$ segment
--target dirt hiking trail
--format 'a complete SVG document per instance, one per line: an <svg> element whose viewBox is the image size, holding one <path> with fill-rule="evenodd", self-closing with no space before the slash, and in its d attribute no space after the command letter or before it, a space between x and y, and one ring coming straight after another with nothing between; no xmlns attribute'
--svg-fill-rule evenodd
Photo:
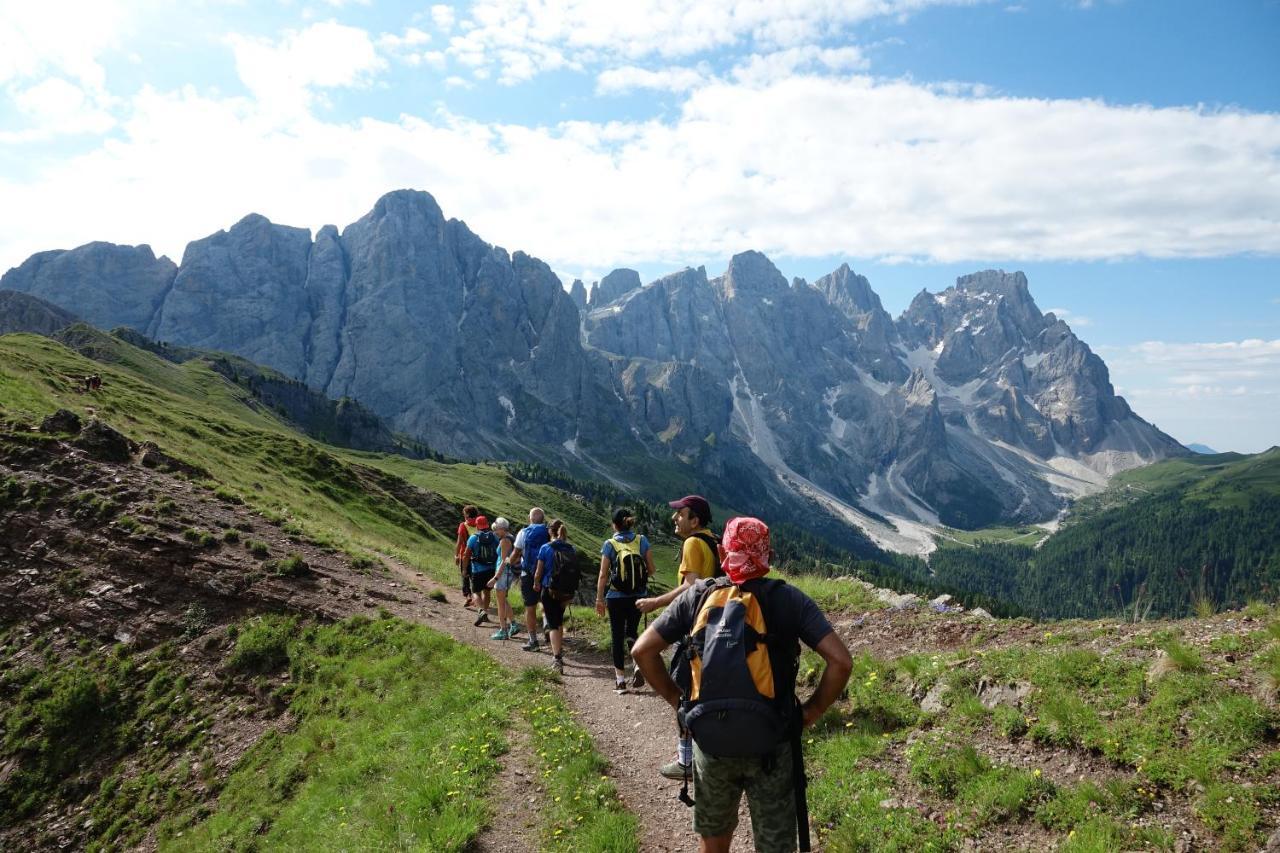
<svg viewBox="0 0 1280 853"><path fill-rule="evenodd" d="M609 764L608 774L627 809L637 816L641 825L640 850L668 852L696 850L697 841L692 829L692 810L678 801L680 783L660 777L658 768L675 758L676 728L672 708L647 686L621 695L614 692L613 666L607 655L578 643L566 642L562 694ZM550 667L551 655L545 644L537 653L520 650L526 638L523 630L515 641L494 641L489 639L496 629L495 608L491 608L490 621L478 627L473 624L477 612L463 608L460 590L442 586L409 567L388 561L396 578L427 593L442 589L448 598L445 604L426 598L417 621L467 644L479 648L515 670L530 666ZM511 837L513 815L499 815L477 843L476 850L537 850L536 828L516 838L528 839L529 847L503 846ZM733 850L751 851L750 821L744 798ZM516 794L510 799L498 798L493 801L516 803L514 820L519 824L530 796ZM512 761L516 763L519 738L513 735Z"/></svg>

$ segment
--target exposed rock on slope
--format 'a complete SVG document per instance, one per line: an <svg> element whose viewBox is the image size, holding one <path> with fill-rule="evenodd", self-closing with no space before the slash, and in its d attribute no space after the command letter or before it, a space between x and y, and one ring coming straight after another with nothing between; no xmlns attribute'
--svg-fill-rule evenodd
<svg viewBox="0 0 1280 853"><path fill-rule="evenodd" d="M89 246L35 256L5 276L2 283L64 306L86 304L88 318L102 326L127 325L173 343L226 350L272 367L334 398L356 398L397 429L451 455L530 458L643 487L698 488L730 504L802 519L816 506L863 529L885 548L925 551L933 547L929 527L1052 519L1067 497L1097 490L1113 472L1186 451L1136 415L1111 387L1105 365L1060 319L1038 311L1022 273L980 271L938 294L922 292L895 323L865 279L845 265L814 283L787 280L757 251L736 255L723 276L710 281L702 268L682 270L644 286L634 270L614 270L587 295L580 282L569 295L545 263L485 243L458 220L447 220L429 194L399 190L382 197L369 214L341 231L327 225L314 237L251 214L228 230L190 244L179 269L142 247Z"/></svg>

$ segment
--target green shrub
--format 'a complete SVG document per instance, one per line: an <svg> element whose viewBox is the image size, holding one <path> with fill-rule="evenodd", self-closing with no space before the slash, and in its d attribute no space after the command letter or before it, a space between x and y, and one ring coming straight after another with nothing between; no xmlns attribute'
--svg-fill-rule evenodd
<svg viewBox="0 0 1280 853"><path fill-rule="evenodd" d="M1002 736L1008 739L1014 739L1022 737L1028 730L1028 723L1025 717L1017 708L1003 705L996 707L992 712L993 723L997 732Z"/></svg>
<svg viewBox="0 0 1280 853"><path fill-rule="evenodd" d="M1171 662L1176 669L1183 672L1201 672L1204 668L1203 661L1198 652L1182 643L1178 639L1170 637L1158 645L1168 656Z"/></svg>
<svg viewBox="0 0 1280 853"><path fill-rule="evenodd" d="M269 546L264 542L256 540L246 540L245 546L249 553L255 557L260 559L264 559L269 556L270 552Z"/></svg>
<svg viewBox="0 0 1280 853"><path fill-rule="evenodd" d="M296 617L272 616L261 616L250 620L238 633L235 646L228 661L228 667L235 671L249 673L275 671L285 666L289 661L288 645L297 628Z"/></svg>
<svg viewBox="0 0 1280 853"><path fill-rule="evenodd" d="M990 769L990 761L978 754L972 745L950 745L939 737L932 737L918 742L906 750L912 778L946 798L953 798L961 786Z"/></svg>
<svg viewBox="0 0 1280 853"><path fill-rule="evenodd" d="M301 556L291 551L287 556L278 561L275 565L273 570L275 574L285 577L298 577L306 574L309 570L309 565Z"/></svg>
<svg viewBox="0 0 1280 853"><path fill-rule="evenodd" d="M240 532L233 528L224 531L223 538L224 542L231 544L237 544L240 540Z"/></svg>
<svg viewBox="0 0 1280 853"><path fill-rule="evenodd" d="M958 800L969 807L974 818L980 824L993 823L1019 819L1032 812L1036 804L1052 792L1052 786L1037 772L1029 772L1002 765L976 775L961 785Z"/></svg>

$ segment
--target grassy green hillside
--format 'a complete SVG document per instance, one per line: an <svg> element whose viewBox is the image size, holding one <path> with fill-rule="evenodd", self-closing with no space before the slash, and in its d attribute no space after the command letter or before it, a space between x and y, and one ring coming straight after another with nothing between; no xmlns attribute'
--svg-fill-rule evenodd
<svg viewBox="0 0 1280 853"><path fill-rule="evenodd" d="M635 851L655 818L687 836L688 815L650 773L633 773L642 753L671 747L670 711L650 694L613 697L608 664L580 641L601 641L601 621L575 607L570 657L588 668L559 681L541 665L518 672L433 630L462 619L461 641L494 648L452 600L438 606L402 572L382 575L368 557L393 556L452 585L452 530L463 501L518 519L534 503L567 520L578 544L593 546L608 528L606 504L520 479L501 466L441 462L335 448L302 436L200 358L177 363L95 332L76 342L97 361L45 338L0 336L0 534L0 551L24 566L0 580L0 848L52 848L64 832L84 849L470 849L498 811L540 796L522 849ZM1280 823L1280 616L1270 602L1187 622L1060 622L1044 625L921 606L892 610L851 578L790 577L814 597L856 655L850 688L805 737L814 833L826 850L1257 850ZM1008 529L1005 543L953 542L934 558L935 577L911 576L915 564L888 565L924 588L973 583L1013 600L1084 602L1119 569L1141 575L1139 604L1155 602L1161 578L1180 608L1225 605L1217 587L1167 572L1156 556L1177 550L1266 572L1274 564L1278 451L1254 457L1198 459L1132 474L1038 551L1017 543L1032 531ZM149 441L202 472L183 478L79 457L65 438L27 429L58 407L99 416L137 441ZM139 643L120 603L142 608L163 643ZM802 697L816 683L819 660L807 651L801 661ZM830 555L811 533L793 536L815 563ZM659 537L657 550L669 579L676 543ZM101 373L102 391L80 393L77 376ZM636 812L622 810L614 785Z"/></svg>
<svg viewBox="0 0 1280 853"><path fill-rule="evenodd" d="M85 329L75 344L93 355L93 360L49 339L30 335L0 336L0 414L33 422L62 407L83 415L96 414L138 442L152 441L167 453L208 473L208 482L270 516L285 518L310 537L357 555L372 551L393 555L443 581L453 579L453 529L460 514L436 503L432 512L419 505L400 486L404 482L438 496L447 504L475 503L488 513L523 521L530 506L538 505L569 522L572 540L591 549L610 529L607 511L575 500L550 486L519 482L497 465L439 463L331 447L303 436L200 358L177 364L106 334ZM77 378L93 371L104 377L101 391L81 393ZM656 550L666 575L670 575L674 544Z"/></svg>
<svg viewBox="0 0 1280 853"><path fill-rule="evenodd" d="M930 563L940 581L1010 602L1023 612L1036 615L1090 617L1119 614L1182 616L1241 606L1253 599L1271 599L1280 588L1280 447L1256 455L1224 454L1171 460L1120 474L1104 492L1077 502L1059 531L1038 546L1013 530L944 540Z"/></svg>

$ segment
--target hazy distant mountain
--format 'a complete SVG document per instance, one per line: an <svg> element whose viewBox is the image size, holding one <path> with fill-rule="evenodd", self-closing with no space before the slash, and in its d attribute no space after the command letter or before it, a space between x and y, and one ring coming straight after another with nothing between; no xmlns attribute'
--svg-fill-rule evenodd
<svg viewBox="0 0 1280 853"><path fill-rule="evenodd" d="M1191 443L1184 446L1195 453L1205 455L1216 455L1220 452L1204 444L1198 443Z"/></svg>
<svg viewBox="0 0 1280 853"><path fill-rule="evenodd" d="M940 294L920 293L897 322L885 312L867 280L845 266L813 283L786 280L767 258L755 251L736 255L720 278L689 268L643 286L634 270L614 270L590 290L576 285L571 297L545 263L485 243L458 220L446 220L430 194L401 190L382 197L369 214L341 231L326 225L315 236L250 214L230 229L190 243L179 267L143 248L94 243L70 251L41 253L5 275L0 284L73 309L102 327L128 325L162 341L233 352L281 371L330 396L356 398L402 432L450 455L539 459L652 490L702 489L724 504L802 518L816 509L852 523L885 548L916 551L931 548L930 528L1051 519L1070 496L1096 491L1117 471L1188 451L1139 417L1114 393L1104 363L1057 318L1038 311L1023 274L986 271L963 277Z"/></svg>

